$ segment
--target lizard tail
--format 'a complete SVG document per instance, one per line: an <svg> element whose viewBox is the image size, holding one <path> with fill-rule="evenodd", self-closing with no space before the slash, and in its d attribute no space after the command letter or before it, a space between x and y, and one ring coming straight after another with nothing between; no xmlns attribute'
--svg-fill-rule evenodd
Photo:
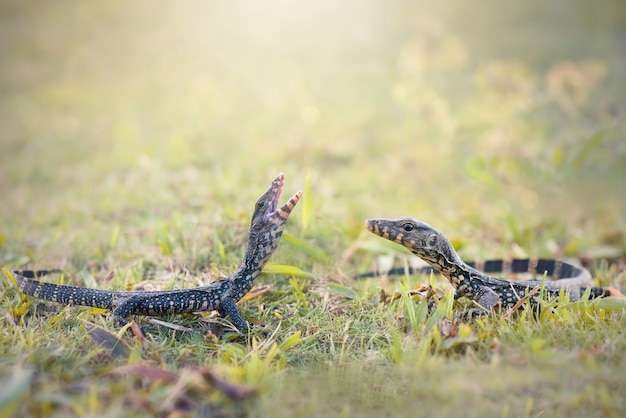
<svg viewBox="0 0 626 418"><path fill-rule="evenodd" d="M62 273L62 270L58 269L47 269L45 270L15 270L14 269L13 274L17 274L27 278L33 278L40 277L45 275L49 275L58 273Z"/></svg>
<svg viewBox="0 0 626 418"><path fill-rule="evenodd" d="M16 271L12 275L20 292L37 298L60 303L111 309L113 305L113 292L109 291L46 283L23 276Z"/></svg>
<svg viewBox="0 0 626 418"><path fill-rule="evenodd" d="M603 289L607 292L608 292L609 296L613 296L618 297L624 299L626 299L626 297L617 289L611 287L607 287Z"/></svg>

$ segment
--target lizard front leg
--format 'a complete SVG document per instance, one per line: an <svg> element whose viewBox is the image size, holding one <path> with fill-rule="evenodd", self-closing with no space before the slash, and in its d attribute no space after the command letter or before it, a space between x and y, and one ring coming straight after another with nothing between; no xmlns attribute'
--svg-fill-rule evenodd
<svg viewBox="0 0 626 418"><path fill-rule="evenodd" d="M474 289L471 299L477 302L480 308L470 308L465 310L457 315L457 318L465 318L472 320L475 316L479 316L487 314L499 304L500 298L498 294L491 288L483 286Z"/></svg>
<svg viewBox="0 0 626 418"><path fill-rule="evenodd" d="M228 296L223 296L221 300L221 309L218 311L222 317L223 316L228 315L235 326L241 333L247 333L251 327L251 324L244 320L236 307L236 303L234 299Z"/></svg>
<svg viewBox="0 0 626 418"><path fill-rule="evenodd" d="M112 314L115 323L119 326L123 326L127 324L129 315L133 313L137 306L142 296L137 295L133 295L124 299L113 309Z"/></svg>

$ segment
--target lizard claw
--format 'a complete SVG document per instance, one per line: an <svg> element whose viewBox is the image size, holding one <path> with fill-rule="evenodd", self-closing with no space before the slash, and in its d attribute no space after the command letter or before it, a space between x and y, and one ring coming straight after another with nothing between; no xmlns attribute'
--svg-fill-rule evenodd
<svg viewBox="0 0 626 418"><path fill-rule="evenodd" d="M248 327L248 332L251 332L261 330L266 328L266 325L263 323L255 323L246 321L246 323Z"/></svg>
<svg viewBox="0 0 626 418"><path fill-rule="evenodd" d="M469 321L470 322L474 319L480 316L482 316L488 314L489 312L483 309L477 308L470 308L458 313L455 315L455 319L462 320L460 319L465 319Z"/></svg>
<svg viewBox="0 0 626 418"><path fill-rule="evenodd" d="M434 298L431 298L427 303L428 313L430 314L436 311L437 308L439 304L439 301Z"/></svg>

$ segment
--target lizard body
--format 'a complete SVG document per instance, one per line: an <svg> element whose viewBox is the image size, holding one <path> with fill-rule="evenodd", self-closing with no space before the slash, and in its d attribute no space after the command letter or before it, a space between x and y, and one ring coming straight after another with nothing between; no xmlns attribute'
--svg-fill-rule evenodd
<svg viewBox="0 0 626 418"><path fill-rule="evenodd" d="M31 278L58 271L52 270L14 272L13 276L21 292L34 297L59 303L97 307L111 310L115 322L122 325L127 323L128 316L132 314L147 315L163 315L217 310L221 316L228 316L239 331L244 332L248 331L248 324L241 316L235 304L252 288L255 279L278 246L287 218L302 195L302 190L298 192L279 208L277 203L284 184L284 176L281 172L274 180L268 190L257 200L250 225L248 242L244 258L239 269L230 276L201 287L160 291L110 291L46 283Z"/></svg>
<svg viewBox="0 0 626 418"><path fill-rule="evenodd" d="M511 308L516 304L534 288L538 286L551 298L557 299L563 290L569 291L570 302L579 300L588 288L590 298L614 296L624 297L617 289L594 287L592 277L586 269L552 260L543 260L544 268L560 269L560 274L568 276L555 281L532 280L520 281L506 280L488 275L462 261L445 235L426 223L410 218L400 218L396 219L371 219L366 222L366 228L374 234L402 245L447 277L455 290L455 298L466 297L477 303L481 307L469 309L462 313L464 317L487 312L497 307ZM528 298L531 303L536 304L539 294L534 293Z"/></svg>

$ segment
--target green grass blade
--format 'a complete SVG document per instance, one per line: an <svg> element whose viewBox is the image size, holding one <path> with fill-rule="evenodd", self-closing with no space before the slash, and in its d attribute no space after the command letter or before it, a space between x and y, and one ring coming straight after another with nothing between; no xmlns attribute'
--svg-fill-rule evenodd
<svg viewBox="0 0 626 418"><path fill-rule="evenodd" d="M321 262L325 263L329 263L331 262L329 258L323 251L316 247L308 243L289 234L283 233L282 238L287 242L302 252L308 255Z"/></svg>
<svg viewBox="0 0 626 418"><path fill-rule="evenodd" d="M311 171L310 168L307 172L301 205L302 205L302 229L305 234L310 226L312 222L312 206L311 199L312 195L311 190Z"/></svg>
<svg viewBox="0 0 626 418"><path fill-rule="evenodd" d="M342 296L349 299L354 299L356 295L356 293L354 289L347 287L337 283L329 283L327 286L329 292L333 294Z"/></svg>
<svg viewBox="0 0 626 418"><path fill-rule="evenodd" d="M609 298L602 298L596 299L594 303L594 307L598 309L611 310L619 310L626 309L626 300L614 297Z"/></svg>
<svg viewBox="0 0 626 418"><path fill-rule="evenodd" d="M287 351L293 347L303 342L304 340L301 336L301 331L298 331L286 338L279 346L280 350L283 351Z"/></svg>
<svg viewBox="0 0 626 418"><path fill-rule="evenodd" d="M0 383L3 389L0 393L0 416L5 417L11 417L20 408L23 399L27 397L30 391L30 387L33 376L33 370L17 366L13 367L9 376L4 376L0 379Z"/></svg>
<svg viewBox="0 0 626 418"><path fill-rule="evenodd" d="M8 279L13 285L16 289L19 288L19 287L11 271L5 268L2 268L2 270L5 275Z"/></svg>
<svg viewBox="0 0 626 418"><path fill-rule="evenodd" d="M400 284L401 296L402 303L405 309L405 313L408 317L411 328L415 333L418 329L418 319L421 320L423 315L418 315L415 301L411 297L408 288L402 284Z"/></svg>
<svg viewBox="0 0 626 418"><path fill-rule="evenodd" d="M606 130L601 130L590 138L578 152L577 152L572 161L572 167L578 170L582 167L585 161L588 156L600 143L606 134Z"/></svg>
<svg viewBox="0 0 626 418"><path fill-rule="evenodd" d="M274 274L285 275L295 277L311 279L316 278L312 273L303 271L297 267L289 265L268 264L262 269L262 274Z"/></svg>
<svg viewBox="0 0 626 418"><path fill-rule="evenodd" d="M226 260L226 254L225 247L223 242L217 234L215 240L215 241L219 255L221 261L223 264Z"/></svg>
<svg viewBox="0 0 626 418"><path fill-rule="evenodd" d="M119 224L116 224L113 229L110 239L109 244L109 249L114 249L117 245L119 238L121 229Z"/></svg>

